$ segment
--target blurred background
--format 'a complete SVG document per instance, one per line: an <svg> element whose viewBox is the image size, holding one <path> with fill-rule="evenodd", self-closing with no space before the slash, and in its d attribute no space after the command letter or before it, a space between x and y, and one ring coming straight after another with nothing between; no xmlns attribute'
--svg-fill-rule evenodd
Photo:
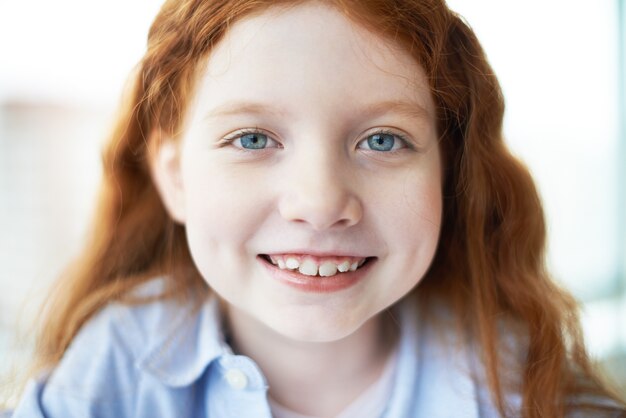
<svg viewBox="0 0 626 418"><path fill-rule="evenodd" d="M502 84L507 102L505 134L512 151L527 163L538 184L545 206L549 228L549 262L556 280L571 290L581 303L585 335L591 353L626 392L626 0L526 0L448 0L450 6L464 16L477 33ZM26 364L32 342L25 333L50 285L80 246L93 205L100 174L100 150L109 128L127 75L142 55L149 26L162 0L88 2L76 0L26 0L20 1L0 0L0 390L9 389L14 381L8 370Z"/></svg>

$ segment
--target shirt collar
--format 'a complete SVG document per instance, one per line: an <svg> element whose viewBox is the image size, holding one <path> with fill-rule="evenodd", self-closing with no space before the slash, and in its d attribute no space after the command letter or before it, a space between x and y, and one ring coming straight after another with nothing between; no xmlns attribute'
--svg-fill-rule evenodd
<svg viewBox="0 0 626 418"><path fill-rule="evenodd" d="M156 339L154 344L148 346L137 362L138 367L169 386L180 387L192 384L203 374L205 370L214 360L223 355L233 353L226 343L221 328L221 316L217 297L212 296L197 308L188 310L182 315L173 315L178 319L176 324L168 332ZM179 305L170 309L181 309Z"/></svg>
<svg viewBox="0 0 626 418"><path fill-rule="evenodd" d="M398 305L398 311L400 326L400 338L398 346L396 367L393 390L385 416L392 417L399 417L408 416L415 393L414 389L417 377L419 373L416 354L418 349L418 334L417 330L418 320L418 311L411 299L407 298Z"/></svg>
<svg viewBox="0 0 626 418"><path fill-rule="evenodd" d="M393 393L385 417L396 417L417 416L440 417L456 416L461 410L465 418L477 418L481 415L474 377L474 364L471 351L459 341L460 336L454 332L455 328L451 322L451 314L442 304L440 312L432 313L444 322L432 322L422 317L415 298L410 295L397 305L401 326L401 336L398 348L398 358ZM441 324L448 324L440 328Z"/></svg>
<svg viewBox="0 0 626 418"><path fill-rule="evenodd" d="M468 349L458 349L458 337L452 333L453 327L447 327L444 332L433 328L429 321L420 320L418 307L413 297L408 297L397 305L401 332L398 347L398 356L394 380L394 387L385 417L405 417L417 410L436 418L436 411L463 411L467 418L478 417L480 411L476 391L476 385L472 377L475 364L470 360ZM168 386L183 387L195 383L214 360L232 354L232 350L225 341L222 331L222 320L217 297L212 296L198 308L186 310L182 315L180 305L165 303L166 309L173 309L172 314L164 317L176 318L172 327L157 338L153 344L149 344L138 360L137 366Z"/></svg>

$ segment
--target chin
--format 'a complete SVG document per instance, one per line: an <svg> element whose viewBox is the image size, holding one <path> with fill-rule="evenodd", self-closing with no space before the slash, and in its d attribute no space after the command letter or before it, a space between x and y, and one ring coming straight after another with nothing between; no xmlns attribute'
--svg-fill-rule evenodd
<svg viewBox="0 0 626 418"><path fill-rule="evenodd" d="M328 310L320 314L306 310L306 312L283 314L279 314L275 320L270 320L265 324L277 333L288 339L301 342L318 343L327 343L341 340L351 335L359 329L363 325L363 321L355 322L350 318L340 317L336 315L330 315Z"/></svg>
<svg viewBox="0 0 626 418"><path fill-rule="evenodd" d="M339 341L351 335L356 330L325 329L286 329L274 330L286 338L297 342L308 343L329 343Z"/></svg>

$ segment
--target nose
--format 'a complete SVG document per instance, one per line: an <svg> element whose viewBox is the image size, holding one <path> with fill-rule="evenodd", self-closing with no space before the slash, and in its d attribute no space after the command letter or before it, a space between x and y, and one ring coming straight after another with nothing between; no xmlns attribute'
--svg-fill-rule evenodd
<svg viewBox="0 0 626 418"><path fill-rule="evenodd" d="M309 155L304 159L293 164L283 180L284 188L279 204L280 215L287 221L305 224L317 231L341 228L346 228L356 225L361 219L363 215L362 203L349 176L348 168L329 157L322 155Z"/></svg>

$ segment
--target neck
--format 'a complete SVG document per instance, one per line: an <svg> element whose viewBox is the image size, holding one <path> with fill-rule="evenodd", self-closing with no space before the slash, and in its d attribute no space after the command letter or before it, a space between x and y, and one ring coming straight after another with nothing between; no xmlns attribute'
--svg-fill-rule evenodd
<svg viewBox="0 0 626 418"><path fill-rule="evenodd" d="M301 414L315 416L334 416L339 413L380 377L395 342L397 333L397 325L387 319L387 313L380 314L369 320L352 334L339 340L328 342L303 342L290 339L265 326L241 311L232 308L228 310L227 319L235 352L253 358L265 375L270 387L269 396L280 404Z"/></svg>

